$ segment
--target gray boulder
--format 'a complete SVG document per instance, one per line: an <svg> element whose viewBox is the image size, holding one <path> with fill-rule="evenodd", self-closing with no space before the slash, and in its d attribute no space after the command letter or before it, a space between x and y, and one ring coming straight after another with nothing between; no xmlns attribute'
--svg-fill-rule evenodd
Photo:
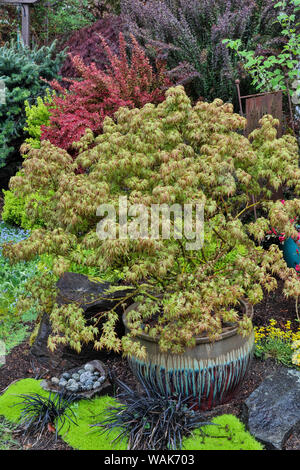
<svg viewBox="0 0 300 470"><path fill-rule="evenodd" d="M300 425L300 371L283 367L274 374L267 377L253 393L249 396L244 405L244 418L251 434L265 445L267 449L273 449L282 450L285 443L289 437Z"/></svg>
<svg viewBox="0 0 300 470"><path fill-rule="evenodd" d="M124 289L109 294L105 292L108 289L113 285L105 281L101 282L91 281L86 275L70 272L66 272L61 277L56 284L58 291L57 301L58 305L69 304L69 303L78 302L80 306L84 311L86 318L90 318L94 316L94 314L104 311L108 311L118 303L118 300L128 293L130 289L124 286Z"/></svg>
<svg viewBox="0 0 300 470"><path fill-rule="evenodd" d="M107 311L116 306L119 302L121 298L128 294L130 287L126 287L113 293L109 294L105 292L111 285L109 282L97 282L91 281L86 275L69 272L67 272L57 281L57 303L60 305L78 302L83 310L85 318L89 321L96 314ZM79 354L67 346L58 346L54 353L50 352L47 346L48 338L52 333L52 329L48 314L44 314L42 318L37 336L31 348L31 353L41 362L46 364L52 368L70 368L75 366L79 363L90 361L92 359L99 359L99 352L95 351L92 344L84 345L80 354ZM120 321L117 328L119 337L123 336L125 330L121 318L123 310L119 305L116 310L120 317Z"/></svg>

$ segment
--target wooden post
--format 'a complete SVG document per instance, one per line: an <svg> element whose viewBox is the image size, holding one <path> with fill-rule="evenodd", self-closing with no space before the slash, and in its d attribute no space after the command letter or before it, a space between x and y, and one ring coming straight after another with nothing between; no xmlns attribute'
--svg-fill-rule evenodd
<svg viewBox="0 0 300 470"><path fill-rule="evenodd" d="M240 81L238 78L236 81L235 79L235 83L237 88L238 98L240 110L240 115L243 116L244 116L242 105L240 90Z"/></svg>
<svg viewBox="0 0 300 470"><path fill-rule="evenodd" d="M29 47L30 45L30 8L29 4L23 4L21 5L22 13L22 38L24 45Z"/></svg>
<svg viewBox="0 0 300 470"><path fill-rule="evenodd" d="M41 0L0 0L0 4L9 5L19 6L21 7L22 15L22 39L25 46L30 46L30 6L40 1Z"/></svg>

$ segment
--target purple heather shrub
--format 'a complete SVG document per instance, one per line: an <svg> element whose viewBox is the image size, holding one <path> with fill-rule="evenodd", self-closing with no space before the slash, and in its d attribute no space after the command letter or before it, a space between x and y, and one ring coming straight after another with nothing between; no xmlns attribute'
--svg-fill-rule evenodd
<svg viewBox="0 0 300 470"><path fill-rule="evenodd" d="M167 58L171 76L177 78L178 83L185 84L189 83L195 98L203 97L208 100L218 97L226 101L235 101L235 88L234 79L240 78L242 92L246 94L254 91L237 57L221 41L226 38L235 39L241 39L244 46L248 48L263 48L267 52L269 47L275 48L280 41L280 25L275 23L277 13L274 7L274 0L206 0L146 0L121 0L121 11L127 31L134 34L150 52L159 49L163 55Z"/></svg>

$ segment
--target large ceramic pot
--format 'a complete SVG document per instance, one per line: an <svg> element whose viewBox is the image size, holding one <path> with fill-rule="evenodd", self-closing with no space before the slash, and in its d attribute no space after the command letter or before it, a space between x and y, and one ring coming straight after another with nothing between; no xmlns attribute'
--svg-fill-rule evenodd
<svg viewBox="0 0 300 470"><path fill-rule="evenodd" d="M254 344L254 332L245 338L237 334L237 326L231 326L224 329L220 339L212 343L208 337L196 337L196 347L187 349L183 354L161 353L157 341L144 333L134 339L146 347L147 355L147 360L141 361L133 355L128 359L129 365L137 379L144 382L148 388L156 391L163 395L167 394L171 396L180 394L185 397L191 397L191 402L195 404L198 409L207 410L215 406L229 401L234 395L246 374L251 361ZM241 300L242 311L252 318L254 307ZM127 333L128 327L126 319L128 312L133 309L138 309L138 304L133 304L124 312L123 319Z"/></svg>
<svg viewBox="0 0 300 470"><path fill-rule="evenodd" d="M299 241L295 241L290 237L285 240L285 241L283 245L283 256L289 268L294 268L298 265L300 264L300 243Z"/></svg>

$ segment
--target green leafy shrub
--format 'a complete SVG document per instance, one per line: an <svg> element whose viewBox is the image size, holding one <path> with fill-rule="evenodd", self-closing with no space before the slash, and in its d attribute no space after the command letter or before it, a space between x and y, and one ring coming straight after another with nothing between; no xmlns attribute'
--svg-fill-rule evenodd
<svg viewBox="0 0 300 470"><path fill-rule="evenodd" d="M115 282L119 281L122 276L122 274L119 270L115 269L110 269L106 270L104 275L102 269L96 266L91 266L74 261L69 264L69 270L73 273L77 273L82 274L99 281L103 275L107 281L111 282ZM40 260L38 264L38 269L42 272L46 270L51 271L56 268L57 264L56 256L53 254L43 254L40 256ZM93 255L93 249L87 249L82 252L82 256L88 257ZM77 246L78 253L80 253L80 246Z"/></svg>
<svg viewBox="0 0 300 470"><path fill-rule="evenodd" d="M24 139L24 134L23 129L25 125L25 101L32 103L40 96L44 95L47 85L41 78L51 80L59 77L59 70L65 55L64 51L56 54L56 44L46 47L29 49L15 42L12 42L0 48L0 77L4 82L6 90L6 97L5 104L1 104L0 109L0 167L4 166L7 160L14 152L18 152L20 144Z"/></svg>
<svg viewBox="0 0 300 470"><path fill-rule="evenodd" d="M47 90L44 98L38 97L35 104L30 105L28 101L25 102L26 124L24 130L31 136L24 141L29 144L34 148L40 148L40 144L42 133L41 126L43 125L48 126L50 122L50 118L51 106L53 99L54 93Z"/></svg>
<svg viewBox="0 0 300 470"><path fill-rule="evenodd" d="M243 60L245 70L248 71L252 79L252 83L258 91L265 91L286 90L286 83L288 79L289 88L291 88L293 81L298 78L299 74L300 36L299 30L300 24L299 20L300 4L298 0L285 0L274 3L274 8L277 8L277 23L280 25L283 45L280 49L266 56L257 54L255 50L243 50L241 41L240 39L232 40L225 39L222 43L227 43L227 46L235 51L237 56ZM287 6L293 7L289 15L287 12ZM298 89L296 93L300 91L300 86L298 83Z"/></svg>
<svg viewBox="0 0 300 470"><path fill-rule="evenodd" d="M14 224L21 227L26 230L29 230L35 228L42 227L46 224L42 218L41 207L46 204L49 197L48 195L42 195L40 196L38 192L29 194L25 198L19 197L12 191L8 190L7 191L3 190L4 198L4 203L2 215L2 220L9 224ZM30 215L32 210L34 211L35 215L34 217Z"/></svg>
<svg viewBox="0 0 300 470"><path fill-rule="evenodd" d="M79 155L74 159L64 150L55 147L45 140L40 147L29 151L19 175L11 178L11 187L21 198L34 191L47 195L52 191L52 195L41 208L45 228L32 231L29 239L14 245L6 245L4 251L11 261L26 260L44 253L56 256L52 271L29 286L31 301L38 302L41 311L48 312L53 329L48 345L53 350L58 343L67 344L79 352L82 343L92 341L97 349L105 348L145 357L145 352L133 338L143 330L158 339L161 350L179 353L195 344L195 335L206 334L213 340L220 336L224 323L237 323L239 334L248 335L252 327L250 319L240 315L237 306L238 300L246 297L253 305L263 298L263 287L269 291L277 287L276 275L285 281L284 294L298 298L300 286L296 270L287 268L279 248L273 244L267 251L259 245L268 229L274 226L291 237L297 234L290 220L300 214L300 201L296 198L281 202L272 200L272 190L282 185L292 189L297 198L299 190L298 148L295 137L287 135L277 140L275 126L279 123L268 115L262 118L259 129L255 130L248 139L239 133L245 126L245 118L233 113L233 106L218 99L212 103L198 102L193 107L182 86L168 89L165 101L157 105L147 104L141 109L120 108L113 118L105 118L102 135L95 137L90 130L75 145ZM133 311L127 320L132 332L120 339L114 329L119 316L112 310L101 315L102 326L100 338L98 329L99 317L87 323L78 304L58 307L55 301L55 277L68 270L72 262L99 269L103 274L108 270L118 270L126 284L132 284L132 299L142 302L139 311ZM202 249L189 249L187 235L175 238L174 231L175 220L171 221L171 235L167 239L144 237L139 230L136 237L118 238L121 220L116 220L116 237L99 238L96 230L99 220L97 209L102 203L109 204L118 213L120 196L127 197L129 206L140 203L148 214L153 204L204 204L205 233ZM129 218L128 234L138 220ZM254 205L260 215L256 221L253 215ZM158 315L159 321L153 325L150 320ZM80 166L82 173L75 173Z"/></svg>
<svg viewBox="0 0 300 470"><path fill-rule="evenodd" d="M2 217L3 221L9 224L15 224L22 227L22 218L26 219L25 208L25 201L21 198L17 198L12 191L7 191L3 190L3 192L5 203L3 208Z"/></svg>
<svg viewBox="0 0 300 470"><path fill-rule="evenodd" d="M24 143L21 147L21 151L25 159L28 145L33 148L40 148L41 136L42 134L41 125L49 125L50 112L53 94L47 89L44 98L38 97L35 104L30 105L28 101L25 102L26 125L23 130L31 137L26 138ZM26 198L17 197L13 191L7 190L8 191L3 190L4 198L4 204L2 214L2 219L9 224L14 224L26 229L30 229L45 225L44 222L39 218L33 221L27 214L24 207L32 204L37 205L45 202L45 197L39 197L38 193L28 195Z"/></svg>

